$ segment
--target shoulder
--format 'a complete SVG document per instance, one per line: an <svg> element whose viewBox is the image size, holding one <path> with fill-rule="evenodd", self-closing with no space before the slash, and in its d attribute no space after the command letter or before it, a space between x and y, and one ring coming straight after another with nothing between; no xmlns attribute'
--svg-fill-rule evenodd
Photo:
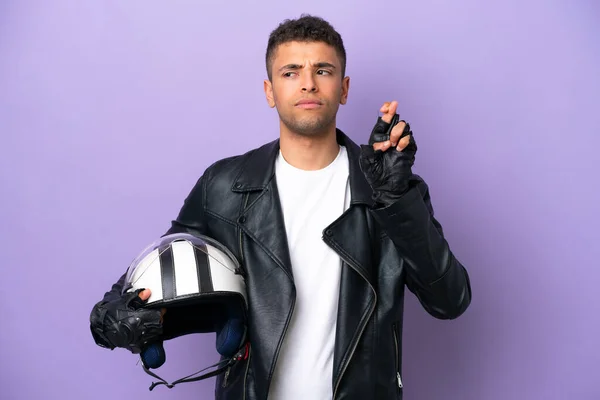
<svg viewBox="0 0 600 400"><path fill-rule="evenodd" d="M243 154L233 156L221 159L215 162L206 168L199 181L206 196L215 196L228 195L233 192L237 192L242 187L245 189L262 188L271 175L275 158L279 148L277 139L252 149Z"/></svg>
<svg viewBox="0 0 600 400"><path fill-rule="evenodd" d="M189 192L180 213L180 219L182 214L192 220L191 214L196 215L197 212L212 209L216 210L228 205L229 202L222 201L231 196L234 183L238 177L246 167L247 161L261 148L255 148L243 154L231 156L217 160L207 167L197 180Z"/></svg>
<svg viewBox="0 0 600 400"><path fill-rule="evenodd" d="M245 153L224 158L216 161L206 168L202 177L206 184L211 186L216 184L223 185L232 184L245 168L248 162L261 148L261 147L249 150Z"/></svg>

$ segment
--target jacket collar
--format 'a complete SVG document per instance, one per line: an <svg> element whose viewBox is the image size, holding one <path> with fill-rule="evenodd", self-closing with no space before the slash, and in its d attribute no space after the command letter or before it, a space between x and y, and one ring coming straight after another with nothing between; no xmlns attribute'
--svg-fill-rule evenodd
<svg viewBox="0 0 600 400"><path fill-rule="evenodd" d="M265 189L275 174L275 161L279 152L279 138L250 152L247 161L242 167L232 186L232 191L237 192L245 192ZM340 129L336 129L336 137L339 144L346 147L349 159L349 173L351 196L351 205L362 204L373 207L374 203L372 199L372 190L360 168L359 161L360 151L360 147L355 143L344 133Z"/></svg>

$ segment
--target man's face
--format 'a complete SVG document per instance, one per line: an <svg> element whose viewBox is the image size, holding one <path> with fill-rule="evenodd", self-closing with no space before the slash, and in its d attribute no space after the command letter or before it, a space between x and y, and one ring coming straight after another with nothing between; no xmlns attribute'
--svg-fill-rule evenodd
<svg viewBox="0 0 600 400"><path fill-rule="evenodd" d="M270 107L276 107L281 121L288 130L299 135L313 137L327 134L335 124L339 104L345 104L347 100L349 84L349 77L342 77L341 64L334 48L322 42L294 42L280 44L276 50L274 59L271 66L272 76L271 81L265 80L264 85L265 93Z"/></svg>

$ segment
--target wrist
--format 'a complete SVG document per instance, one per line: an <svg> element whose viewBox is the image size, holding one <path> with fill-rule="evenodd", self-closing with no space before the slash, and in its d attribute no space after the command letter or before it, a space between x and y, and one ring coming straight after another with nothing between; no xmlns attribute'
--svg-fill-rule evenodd
<svg viewBox="0 0 600 400"><path fill-rule="evenodd" d="M395 203L401 199L409 190L409 186L407 184L406 187L392 191L384 190L374 190L372 197L378 208L384 208L389 206Z"/></svg>

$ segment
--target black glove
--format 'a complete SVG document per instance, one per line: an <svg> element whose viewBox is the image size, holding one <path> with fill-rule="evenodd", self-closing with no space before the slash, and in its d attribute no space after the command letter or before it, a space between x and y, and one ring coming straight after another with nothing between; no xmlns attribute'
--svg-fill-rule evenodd
<svg viewBox="0 0 600 400"><path fill-rule="evenodd" d="M410 179L413 175L412 168L417 150L417 146L409 125L407 122L400 139L410 134L410 143L400 152L394 147L388 148L385 152L373 149L373 143L388 140L392 129L399 122L397 113L389 124L379 117L371 133L368 145L361 145L360 166L366 179L373 190L373 200L380 206L389 206L395 202L410 189Z"/></svg>
<svg viewBox="0 0 600 400"><path fill-rule="evenodd" d="M130 293L126 293L116 300L99 302L93 307L90 317L90 328L95 341L99 346L112 349L118 347L127 349L138 355L146 345L158 341L162 334L161 314L159 310L142 308L145 302L137 295L143 290L140 289Z"/></svg>

